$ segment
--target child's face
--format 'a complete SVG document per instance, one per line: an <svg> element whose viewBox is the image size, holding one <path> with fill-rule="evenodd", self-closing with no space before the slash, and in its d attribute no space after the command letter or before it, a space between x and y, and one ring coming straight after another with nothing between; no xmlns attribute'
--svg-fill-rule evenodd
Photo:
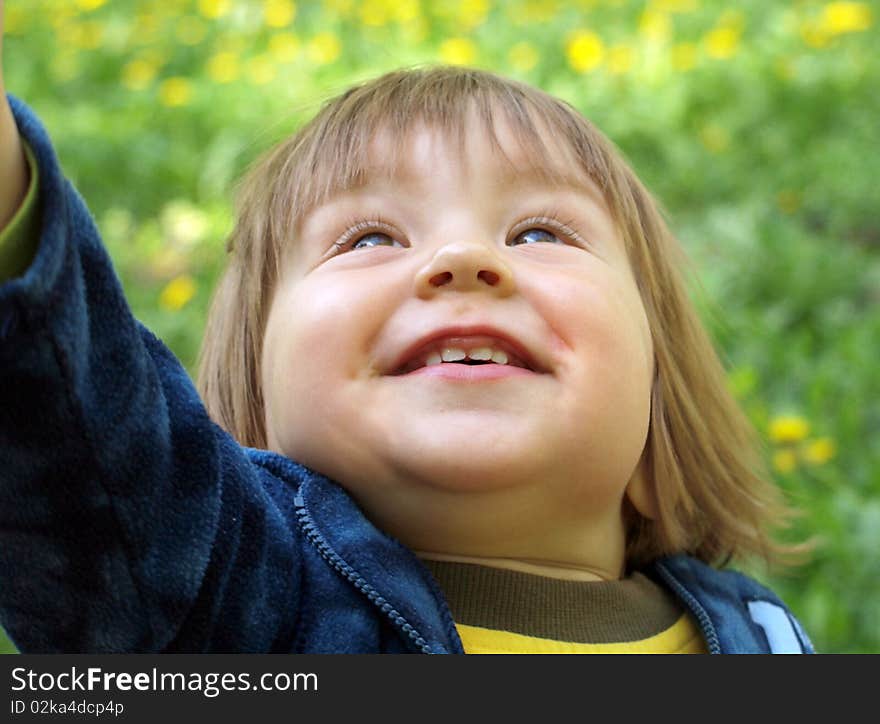
<svg viewBox="0 0 880 724"><path fill-rule="evenodd" d="M498 137L515 170L494 150L476 119L469 128L464 155L431 128L415 131L403 164L388 177L378 174L364 186L338 195L306 216L283 270L266 329L262 364L268 446L342 483L380 526L417 550L470 556L522 558L586 567L610 579L619 576L623 549L622 501L628 486L638 508L649 508L635 472L648 432L653 351L647 320L620 235L595 184L557 147L546 161L569 170L573 186L553 187L522 169L522 152L509 129L499 123ZM454 347L468 352L480 348L519 354L530 367L449 364L423 367L430 352ZM395 138L379 137L373 146L377 165ZM333 244L356 226L348 242L359 246L337 252Z"/></svg>

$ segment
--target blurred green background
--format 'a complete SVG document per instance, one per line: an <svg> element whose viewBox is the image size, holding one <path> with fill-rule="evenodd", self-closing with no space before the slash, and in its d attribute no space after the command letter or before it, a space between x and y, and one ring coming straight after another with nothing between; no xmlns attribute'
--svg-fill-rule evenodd
<svg viewBox="0 0 880 724"><path fill-rule="evenodd" d="M270 0L7 0L4 67L8 89L35 108L53 136L62 164L93 210L137 315L169 344L192 372L212 287L222 266L235 180L260 152L296 129L328 97L361 80L401 66L438 62L471 64L525 80L571 102L613 139L660 201L701 274L702 289L694 285L695 300L730 372L730 385L762 435L777 481L804 512L790 536L820 535L820 544L809 563L786 577L758 572L792 606L822 652L880 652L880 392L877 357L880 350L880 59L877 3L750 0L730 4L703 0L507 0L325 0L319 3Z"/></svg>

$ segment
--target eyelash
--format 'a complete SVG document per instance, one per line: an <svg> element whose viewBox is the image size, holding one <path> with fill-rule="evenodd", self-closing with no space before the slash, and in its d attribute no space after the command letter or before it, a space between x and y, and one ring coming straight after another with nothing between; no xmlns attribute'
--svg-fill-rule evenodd
<svg viewBox="0 0 880 724"><path fill-rule="evenodd" d="M576 222L572 220L564 221L556 211L547 210L518 222L511 231L508 241L531 229L540 229L561 237L560 240L568 239L583 247L587 247L586 240L572 228ZM337 242L333 242L335 255L351 249L356 242L371 234L378 233L385 234L394 240L399 234L395 227L389 222L378 216L373 219L352 220L346 224L346 229Z"/></svg>
<svg viewBox="0 0 880 724"><path fill-rule="evenodd" d="M393 238L398 234L396 228L387 221L378 216L373 219L354 219L345 224L346 229L337 242L332 242L335 249L334 255L347 250L355 243L361 239L373 233L381 233Z"/></svg>
<svg viewBox="0 0 880 724"><path fill-rule="evenodd" d="M569 240L582 247L588 246L585 240L573 227L577 224L574 220L566 218L566 221L555 210L546 210L537 215L525 219L515 225L511 233L511 239L531 229L538 228L560 237L561 241Z"/></svg>

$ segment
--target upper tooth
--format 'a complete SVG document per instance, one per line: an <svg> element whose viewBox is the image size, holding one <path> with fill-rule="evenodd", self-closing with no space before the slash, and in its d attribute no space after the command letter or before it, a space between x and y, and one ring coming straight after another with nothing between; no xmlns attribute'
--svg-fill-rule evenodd
<svg viewBox="0 0 880 724"><path fill-rule="evenodd" d="M444 348L441 353L442 362L452 362L462 360L467 356L464 350L457 348Z"/></svg>
<svg viewBox="0 0 880 724"><path fill-rule="evenodd" d="M429 354L425 362L426 366L436 365L442 362L454 362L463 360L468 357L473 360L486 361L490 360L497 364L508 364L508 356L504 351L498 350L494 350L488 347L484 347L476 348L467 352L460 348L451 347L447 348L443 348L440 353L434 352Z"/></svg>

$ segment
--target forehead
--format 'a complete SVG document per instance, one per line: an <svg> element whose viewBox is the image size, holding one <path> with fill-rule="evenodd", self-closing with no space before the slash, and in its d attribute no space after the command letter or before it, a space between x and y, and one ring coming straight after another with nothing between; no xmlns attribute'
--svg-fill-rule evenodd
<svg viewBox="0 0 880 724"><path fill-rule="evenodd" d="M530 114L513 114L503 108L493 107L482 113L472 107L462 113L441 120L418 118L401 125L388 119L360 128L354 126L335 144L328 144L319 151L311 166L311 177L303 179L307 192L300 208L300 219L335 197L361 188L390 182L416 186L442 162L452 164L474 177L484 177L491 183L506 186L527 184L546 187L573 188L587 193L604 205L603 180L588 170L591 163L577 152L575 139L546 120Z"/></svg>
<svg viewBox="0 0 880 724"><path fill-rule="evenodd" d="M454 132L424 123L412 126L403 137L396 139L387 131L381 131L373 138L359 180L366 184L388 179L415 185L440 165L453 166L463 174L501 187L529 184L551 187L573 187L591 191L597 190L594 183L571 148L544 129L536 129L534 133L515 128L501 116L487 121L471 116L463 127Z"/></svg>

